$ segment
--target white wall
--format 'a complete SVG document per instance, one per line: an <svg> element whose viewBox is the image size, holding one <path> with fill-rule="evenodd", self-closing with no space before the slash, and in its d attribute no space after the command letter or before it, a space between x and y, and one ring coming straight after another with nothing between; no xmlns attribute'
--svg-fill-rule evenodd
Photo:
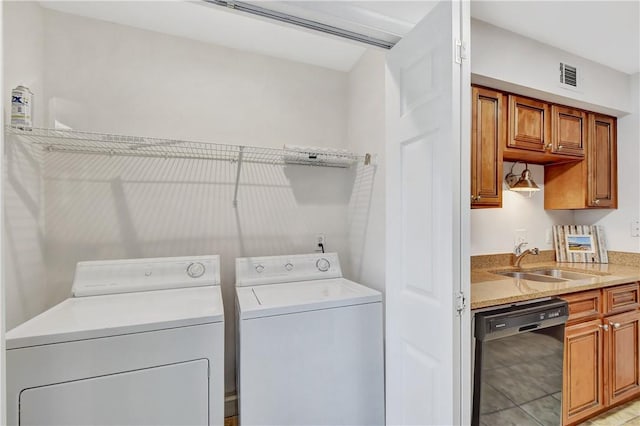
<svg viewBox="0 0 640 426"><path fill-rule="evenodd" d="M471 55L472 81L477 84L483 84L500 89L600 112L623 115L636 110L638 87L628 75L527 38L477 20L472 20L472 44ZM629 230L631 218L640 216L640 180L637 166L640 135L637 112L619 119L618 123L619 207L618 211L604 210L584 212L574 211L544 211L542 191L530 199L524 199L521 195L508 191L503 191L503 209L476 209L471 212L471 255L512 252L514 247L515 229L526 228L531 248L536 246L542 249L552 249L553 245L546 243L546 232L554 224L603 224L610 249L628 251L638 251L638 239L629 239ZM572 91L559 86L558 63L562 61L578 66L582 75L582 85L580 91ZM544 181L542 166L532 166L535 181L541 186ZM505 174L511 165L505 162ZM635 102L631 97L632 92L636 95Z"/></svg>
<svg viewBox="0 0 640 426"><path fill-rule="evenodd" d="M45 76L46 97L49 103L49 126L56 119L77 128L108 132L280 147L285 143L342 147L345 143L347 78L344 73L313 66L235 50L181 38L46 10L45 15L45 62L47 69Z"/></svg>
<svg viewBox="0 0 640 426"><path fill-rule="evenodd" d="M544 170L543 166L529 164L529 168L532 173L532 178L542 190L535 193L530 198L526 195L504 189L505 185L503 183L503 207L499 209L471 209L471 255L506 253L514 252L515 244L515 234L516 230L526 229L528 248L536 247L542 250L553 250L553 243L547 243L546 234L554 225L574 224L574 215L572 211L552 210L544 210ZM522 172L523 164L515 164L514 173L518 174ZM505 161L504 166L505 174L509 171L513 163Z"/></svg>
<svg viewBox="0 0 640 426"><path fill-rule="evenodd" d="M576 211L576 221L587 224L603 225L609 250L632 252L640 252L640 237L631 237L631 222L640 220L640 82L640 73L636 73L631 77L632 114L619 118L617 124L618 136L617 140L618 152L618 210L610 210Z"/></svg>
<svg viewBox="0 0 640 426"><path fill-rule="evenodd" d="M220 253L227 330L226 351L226 391L234 390L234 258L242 256L312 252L316 233L326 234L328 250L339 252L344 271L353 279L350 256L360 256L359 266L372 262L363 245L369 234L358 233L356 221L367 220L376 228L382 219L369 211L374 204L379 207L383 201L373 196L371 203L363 203L363 194L372 194L371 186L380 181L378 176L366 175L372 168L338 169L244 164L242 172L237 210L232 205L236 166L232 163L197 160L148 159L51 153L44 156L44 207L47 304L14 315L16 324L69 296L75 263L79 260ZM47 127L58 123L92 131L279 147L285 144L346 147L349 132L353 147L371 152L380 146L383 130L374 144L367 143L363 128L348 128L349 94L364 88L350 89L350 75L318 67L228 49L222 47L40 9L44 16L44 54L39 68L44 70L44 94L35 95L46 107ZM13 279L7 281L7 290L24 292L26 300L37 296ZM380 105L368 105L380 124ZM383 275L369 278L372 286L381 286ZM366 84L378 85L382 70ZM19 53L11 51L6 61Z"/></svg>
<svg viewBox="0 0 640 426"><path fill-rule="evenodd" d="M49 306L52 294L46 282L44 268L44 215L41 168L42 164L42 153L11 140L5 140L4 195L4 227L3 231L4 249L4 275L6 306L6 328L10 329ZM41 126L44 122L43 81L43 44L44 38L43 11L37 4L30 2L3 2L3 101L5 122L10 123L10 90L20 84L24 84L34 92L34 125Z"/></svg>
<svg viewBox="0 0 640 426"><path fill-rule="evenodd" d="M348 109L348 147L351 151L377 153L377 166L361 166L355 182L349 208L349 241L352 267L351 274L352 279L384 292L385 278L385 174L384 167L385 137L385 53L381 51L368 50L349 74Z"/></svg>
<svg viewBox="0 0 640 426"><path fill-rule="evenodd" d="M629 95L630 87L629 75L605 66L478 20L473 19L471 25L471 35L472 39L471 54L472 82L550 101L613 115L619 115L633 111ZM559 81L559 62L566 63L578 67L579 85L578 90L562 88Z"/></svg>

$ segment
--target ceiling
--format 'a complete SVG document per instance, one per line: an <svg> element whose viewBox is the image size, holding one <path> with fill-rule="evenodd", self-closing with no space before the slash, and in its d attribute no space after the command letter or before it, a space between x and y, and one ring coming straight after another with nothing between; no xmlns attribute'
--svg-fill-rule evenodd
<svg viewBox="0 0 640 426"><path fill-rule="evenodd" d="M201 1L144 1L140 2L98 1L41 1L41 5L46 8L221 45L343 71L350 70L365 50L364 45L248 15ZM472 17L520 34L629 74L640 72L640 0L612 1L597 1L583 0L527 1L523 0L497 1L471 0ZM433 2L411 1L250 1L252 4L387 40L396 41L409 31L433 6Z"/></svg>

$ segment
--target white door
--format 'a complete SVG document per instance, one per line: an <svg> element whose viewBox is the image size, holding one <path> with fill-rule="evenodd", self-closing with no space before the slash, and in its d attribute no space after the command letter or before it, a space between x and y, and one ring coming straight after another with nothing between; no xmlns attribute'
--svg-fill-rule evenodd
<svg viewBox="0 0 640 426"><path fill-rule="evenodd" d="M460 316L457 310L457 296L461 290L468 300L469 283L468 236L469 201L470 67L467 59L457 59L458 40L468 47L469 21L469 2L444 1L437 4L423 20L389 52L387 60L387 188L386 367L386 424L452 425L469 423L470 383L470 321L467 307Z"/></svg>

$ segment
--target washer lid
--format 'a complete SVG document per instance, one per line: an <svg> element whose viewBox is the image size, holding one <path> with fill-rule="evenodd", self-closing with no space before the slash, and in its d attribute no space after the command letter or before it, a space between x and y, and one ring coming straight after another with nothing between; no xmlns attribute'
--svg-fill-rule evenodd
<svg viewBox="0 0 640 426"><path fill-rule="evenodd" d="M343 278L305 281L237 288L238 315L242 319L255 318L269 316L356 305L368 303L381 302L381 293L377 291Z"/></svg>
<svg viewBox="0 0 640 426"><path fill-rule="evenodd" d="M6 349L14 349L24 347L150 331L209 323L223 322L223 307L220 286L198 287L84 297L78 298L72 297L13 329L6 333Z"/></svg>

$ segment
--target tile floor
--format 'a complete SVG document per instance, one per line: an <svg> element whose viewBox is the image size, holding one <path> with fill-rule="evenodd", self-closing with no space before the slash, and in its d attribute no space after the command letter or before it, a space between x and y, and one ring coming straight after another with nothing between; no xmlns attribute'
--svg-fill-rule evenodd
<svg viewBox="0 0 640 426"><path fill-rule="evenodd" d="M580 426L640 426L640 399L638 399L627 403L610 411L579 425ZM238 418L235 416L225 418L224 426L238 426Z"/></svg>
<svg viewBox="0 0 640 426"><path fill-rule="evenodd" d="M640 426L640 399L636 399L621 406L613 409L601 415L581 424L581 426Z"/></svg>

